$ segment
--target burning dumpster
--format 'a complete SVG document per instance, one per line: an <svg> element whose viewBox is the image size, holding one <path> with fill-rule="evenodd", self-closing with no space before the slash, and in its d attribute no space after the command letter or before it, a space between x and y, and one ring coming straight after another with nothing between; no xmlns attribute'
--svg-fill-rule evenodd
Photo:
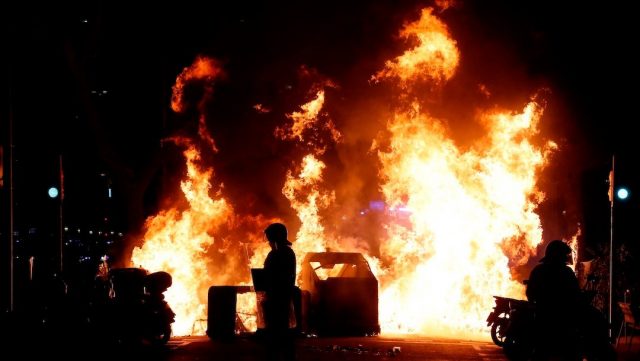
<svg viewBox="0 0 640 361"><path fill-rule="evenodd" d="M300 285L307 311L305 323L306 331L320 335L351 336L373 335L381 332L378 317L378 283L365 258L359 253L335 252L327 252L317 253L313 252L306 254L302 264L300 279Z"/></svg>

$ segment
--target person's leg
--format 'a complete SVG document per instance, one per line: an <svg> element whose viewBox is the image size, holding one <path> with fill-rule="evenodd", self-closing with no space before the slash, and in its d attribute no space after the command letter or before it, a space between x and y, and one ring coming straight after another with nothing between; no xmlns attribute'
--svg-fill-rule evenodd
<svg viewBox="0 0 640 361"><path fill-rule="evenodd" d="M296 360L296 347L295 343L296 339L295 329L287 329L284 334L283 343L283 357L285 361L292 361Z"/></svg>
<svg viewBox="0 0 640 361"><path fill-rule="evenodd" d="M279 338L276 331L273 329L265 329L265 343L266 361L279 361L279 351L278 340Z"/></svg>

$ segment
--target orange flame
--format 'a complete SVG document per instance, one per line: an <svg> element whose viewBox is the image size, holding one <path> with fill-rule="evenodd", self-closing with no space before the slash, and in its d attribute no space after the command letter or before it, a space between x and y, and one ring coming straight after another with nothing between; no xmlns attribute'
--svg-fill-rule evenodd
<svg viewBox="0 0 640 361"><path fill-rule="evenodd" d="M456 1L452 0L435 0L435 5L442 11L455 6L456 5Z"/></svg>
<svg viewBox="0 0 640 361"><path fill-rule="evenodd" d="M206 82L205 93L198 105L200 113L198 133L200 137L208 143L213 151L217 153L217 147L207 128L206 121L204 114L203 108L211 96L213 89L211 83L223 74L221 68L215 60L205 57L198 57L191 66L184 69L177 79L173 89L171 104L172 109L179 114L185 110L184 97L184 88L186 84L194 80L202 80Z"/></svg>
<svg viewBox="0 0 640 361"><path fill-rule="evenodd" d="M520 114L494 113L484 118L491 129L488 139L476 149L461 152L447 136L441 123L425 114L416 105L412 111L397 114L389 123L391 142L388 150L378 150L381 163L382 190L388 204L407 213L408 225L390 218L386 225L388 237L381 245L382 259L392 260L381 283L380 315L383 332L411 332L458 336L463 332L470 338L486 333L484 319L493 302L493 293L522 297L522 287L510 278L509 261L523 265L541 240L540 219L533 211L543 195L535 189L535 178L555 144L549 143L544 150L536 149L528 139L537 132L536 125L543 111L535 102L530 102Z"/></svg>
<svg viewBox="0 0 640 361"><path fill-rule="evenodd" d="M543 238L540 219L534 211L545 195L536 187L536 179L557 146L552 141L539 146L534 143L544 106L534 99L517 112L490 110L479 117L488 134L467 150L457 147L443 120L435 118L415 100L406 108L398 108L386 125L387 138L371 147L378 153L380 189L387 206L383 219L384 231L379 250L364 254L379 281L380 293L379 313L382 331L386 333L418 333L440 336L487 338L485 317L493 305L492 294L523 298L523 286L511 278L510 266L526 264ZM214 236L220 227L248 217L233 216L233 207L218 193L210 197L212 170L198 168L199 152L187 140L177 140L186 147L187 179L181 184L189 209L167 209L147 221L144 246L135 249L132 258L135 264L153 270L166 270L174 276L174 283L166 297L176 313L175 335L189 334L195 322L205 317L206 291L213 281L207 273L204 253L214 242ZM342 135L324 111L325 90L315 90L314 98L286 117L290 122L275 129L278 139L294 141L311 150L288 171L282 192L302 223L293 243L300 262L305 252L326 250L353 251L349 237L331 233L320 213L331 210L336 194L323 178L327 165L320 159L329 146L341 141ZM405 101L412 86L427 80L438 86L454 76L459 60L459 52L444 23L434 16L432 9L423 9L419 20L405 25L400 36L417 40L417 45L386 64L372 79L376 81L398 81ZM198 58L194 65L181 73L174 87L172 109L183 112L183 86L190 80L213 80L222 72L211 59ZM255 329L255 296L244 295L238 298L238 310L249 329ZM247 243L246 256L250 267L261 267L268 250L266 242ZM200 137L213 141L204 124L204 115L200 115ZM208 86L198 109L204 114L202 107L211 90ZM268 109L259 104L254 109L259 112ZM483 87L485 96L490 97L489 91Z"/></svg>
<svg viewBox="0 0 640 361"><path fill-rule="evenodd" d="M341 135L330 119L319 125L318 117L324 104L324 90L319 90L314 99L301 106L302 111L293 113L287 116L294 121L289 128L285 127L276 129L276 135L284 139L294 139L301 143L307 144L313 149L313 153L304 156L297 176L292 169L288 171L286 180L282 192L291 204L301 222L301 226L296 236L294 247L298 253L313 252L320 252L339 247L334 239L327 236L320 216L320 212L327 209L335 200L335 192L322 189L322 179L325 163L317 158L327 149L320 131L324 128L330 140L336 143L341 139ZM298 257L298 270L301 270L300 264L302 257Z"/></svg>
<svg viewBox="0 0 640 361"><path fill-rule="evenodd" d="M145 225L144 243L142 247L136 247L132 254L132 263L147 269L152 272L161 270L169 272L173 278L173 284L166 293L167 301L176 314L176 321L173 326L173 332L177 335L189 334L198 320L205 319L206 292L213 282L208 272L205 254L208 247L214 243L214 237L210 235L216 232L220 226L226 224L233 211L227 201L217 192L213 198L208 195L211 190L210 179L213 173L212 169L200 169L198 165L199 153L195 147L184 140L177 140L182 143L187 143L187 148L184 152L187 164L187 180L181 182L181 188L190 207L184 210L172 208L148 219Z"/></svg>
<svg viewBox="0 0 640 361"><path fill-rule="evenodd" d="M386 78L399 78L401 87L406 87L411 82L418 80L431 80L437 83L447 80L452 77L459 62L459 53L454 40L450 38L446 25L432 14L433 9L427 8L422 10L421 17L418 21L406 24L399 36L406 39L414 38L418 39L418 45L393 60L387 61L384 69L378 72L372 79L376 82Z"/></svg>
<svg viewBox="0 0 640 361"><path fill-rule="evenodd" d="M301 227L296 236L295 249L307 252L320 252L325 251L328 247L329 242L326 236L323 224L318 211L325 209L335 200L335 193L320 189L319 184L322 180L322 173L326 165L313 155L309 154L303 158L300 172L296 176L290 170L287 174L287 178L282 192L291 203L292 208L296 211L301 222Z"/></svg>
<svg viewBox="0 0 640 361"><path fill-rule="evenodd" d="M212 59L204 57L198 57L190 67L184 68L181 74L179 75L173 88L171 103L171 107L175 112L179 113L184 111L184 88L186 84L193 80L199 80L212 81L222 74L222 71L218 64ZM211 87L206 89L211 92Z"/></svg>
<svg viewBox="0 0 640 361"><path fill-rule="evenodd" d="M318 124L318 118L321 114L321 110L324 104L325 98L325 93L323 89L316 92L316 97L307 103L301 106L301 111L297 111L287 115L288 118L292 120L292 124L276 128L275 133L276 137L285 140L296 140L301 143L309 145L316 154L322 154L326 149L323 136L325 131L329 134L329 139L333 142L339 142L342 136L330 119Z"/></svg>

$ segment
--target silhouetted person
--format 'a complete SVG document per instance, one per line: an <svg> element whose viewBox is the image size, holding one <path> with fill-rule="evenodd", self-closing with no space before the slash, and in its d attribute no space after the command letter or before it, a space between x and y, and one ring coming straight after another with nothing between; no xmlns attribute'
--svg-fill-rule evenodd
<svg viewBox="0 0 640 361"><path fill-rule="evenodd" d="M293 299L296 271L296 257L287 238L287 230L284 224L278 223L273 223L264 230L265 235L270 245L271 249L264 263L264 269L266 281L265 298L263 305L265 322L265 329L267 340L267 360L295 360L294 332L292 328L296 326L290 323L290 316L293 312Z"/></svg>
<svg viewBox="0 0 640 361"><path fill-rule="evenodd" d="M577 327L578 316L581 308L580 298L581 293L576 275L568 265L571 261L571 248L561 240L553 240L547 245L544 256L530 274L526 291L527 298L536 305L536 320L534 360L578 360Z"/></svg>

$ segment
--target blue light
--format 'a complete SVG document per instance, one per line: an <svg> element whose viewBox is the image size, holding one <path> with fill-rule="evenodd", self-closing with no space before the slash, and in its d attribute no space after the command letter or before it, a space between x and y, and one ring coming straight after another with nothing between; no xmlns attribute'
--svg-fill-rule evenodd
<svg viewBox="0 0 640 361"><path fill-rule="evenodd" d="M48 189L48 194L50 198L55 198L57 197L59 193L57 188L56 187L52 187Z"/></svg>
<svg viewBox="0 0 640 361"><path fill-rule="evenodd" d="M628 198L629 194L628 190L625 188L619 188L617 192L617 197L622 200Z"/></svg>

